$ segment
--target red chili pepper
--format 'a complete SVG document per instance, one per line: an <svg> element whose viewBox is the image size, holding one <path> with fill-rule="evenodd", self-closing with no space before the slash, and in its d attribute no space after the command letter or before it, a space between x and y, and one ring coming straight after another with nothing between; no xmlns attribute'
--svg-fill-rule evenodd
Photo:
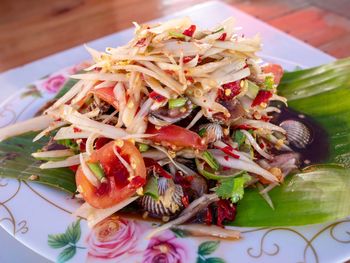
<svg viewBox="0 0 350 263"><path fill-rule="evenodd" d="M185 176L180 172L176 172L175 177L174 179L175 183L180 184L183 188L184 189L190 189L191 187L191 182L193 181L194 177L195 176Z"/></svg>
<svg viewBox="0 0 350 263"><path fill-rule="evenodd" d="M216 202L217 206L217 225L223 227L223 222L226 221L230 222L234 221L234 220L236 216L236 205L232 204L230 201L226 200L220 200Z"/></svg>
<svg viewBox="0 0 350 263"><path fill-rule="evenodd" d="M189 206L189 200L188 195L186 195L181 198L182 204L183 204L185 208Z"/></svg>
<svg viewBox="0 0 350 263"><path fill-rule="evenodd" d="M138 47L143 47L147 44L145 44L146 38L140 38L142 39L138 40L136 44L134 45Z"/></svg>
<svg viewBox="0 0 350 263"><path fill-rule="evenodd" d="M222 33L220 37L217 39L220 41L225 41L227 34L226 33Z"/></svg>
<svg viewBox="0 0 350 263"><path fill-rule="evenodd" d="M128 188L135 189L137 189L142 186L145 185L146 181L146 179L140 176L135 176L137 177L132 178L131 182L128 184Z"/></svg>
<svg viewBox="0 0 350 263"><path fill-rule="evenodd" d="M74 127L73 126L73 131L74 133L78 133L82 131L80 128Z"/></svg>
<svg viewBox="0 0 350 263"><path fill-rule="evenodd" d="M153 170L153 168L155 172L161 176L167 178L167 179L171 179L172 177L169 173L162 168L156 161L150 158L144 158L145 165L148 171L149 170Z"/></svg>
<svg viewBox="0 0 350 263"><path fill-rule="evenodd" d="M204 221L207 225L211 225L212 223L213 218L213 214L211 209L209 206L206 210L206 215Z"/></svg>
<svg viewBox="0 0 350 263"><path fill-rule="evenodd" d="M227 162L229 160L229 156L225 155L224 158Z"/></svg>
<svg viewBox="0 0 350 263"><path fill-rule="evenodd" d="M152 91L149 95L150 98L158 102L162 102L166 100L167 99L163 96L154 91Z"/></svg>
<svg viewBox="0 0 350 263"><path fill-rule="evenodd" d="M187 56L183 57L183 63L185 63L185 64L191 61L194 57L192 56Z"/></svg>
<svg viewBox="0 0 350 263"><path fill-rule="evenodd" d="M263 116L262 115L261 120L265 122L269 122L271 118L272 117L267 116Z"/></svg>
<svg viewBox="0 0 350 263"><path fill-rule="evenodd" d="M79 144L79 148L81 152L85 152L86 150L86 143L87 139L81 139L81 142Z"/></svg>
<svg viewBox="0 0 350 263"><path fill-rule="evenodd" d="M227 101L231 100L239 94L241 90L240 83L240 81L237 81L228 83L222 85L222 89L219 89L218 97L222 100Z"/></svg>
<svg viewBox="0 0 350 263"><path fill-rule="evenodd" d="M74 165L72 166L71 166L68 168L74 172L76 172L78 169L79 165Z"/></svg>
<svg viewBox="0 0 350 263"><path fill-rule="evenodd" d="M261 104L262 103L267 103L272 96L273 95L272 92L265 90L260 90L257 95L253 101L251 105L251 107L254 107Z"/></svg>
<svg viewBox="0 0 350 263"><path fill-rule="evenodd" d="M191 25L189 28L183 31L183 34L187 36L192 37L196 29L196 26L195 25Z"/></svg>
<svg viewBox="0 0 350 263"><path fill-rule="evenodd" d="M239 159L240 157L240 156L233 153L233 149L234 150L231 146L227 146L219 149L221 150L226 154L236 159Z"/></svg>
<svg viewBox="0 0 350 263"><path fill-rule="evenodd" d="M235 126L235 129L252 130L256 130L256 128L249 125L243 124L241 125L239 125Z"/></svg>
<svg viewBox="0 0 350 263"><path fill-rule="evenodd" d="M169 75L173 75L175 72L176 71L170 70L164 70L165 73Z"/></svg>
<svg viewBox="0 0 350 263"><path fill-rule="evenodd" d="M95 143L95 147L97 150L101 148L106 144L111 141L111 139L103 137L101 137L97 139Z"/></svg>
<svg viewBox="0 0 350 263"><path fill-rule="evenodd" d="M194 81L193 77L189 76L184 77L187 78L185 79L191 83L194 83Z"/></svg>

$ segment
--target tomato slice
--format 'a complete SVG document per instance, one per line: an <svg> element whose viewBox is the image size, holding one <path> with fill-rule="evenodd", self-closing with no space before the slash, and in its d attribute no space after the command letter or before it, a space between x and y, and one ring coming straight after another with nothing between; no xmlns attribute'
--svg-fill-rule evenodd
<svg viewBox="0 0 350 263"><path fill-rule="evenodd" d="M103 183L97 188L91 184L84 174L81 167L78 168L76 175L76 183L85 201L95 208L108 208L134 195L137 189L146 183L146 170L143 158L138 150L134 145L134 144L128 141L123 141L124 143L121 148L117 147L119 153L134 169L134 178L129 182L129 173L123 164L122 164L113 151L113 147L116 147L115 141L111 141L92 153L89 162L95 163L100 162L107 180L108 181Z"/></svg>
<svg viewBox="0 0 350 263"><path fill-rule="evenodd" d="M173 146L180 147L191 147L197 149L202 150L206 149L206 145L203 144L200 136L196 133L189 130L176 125L171 125L160 127L159 129L154 126L149 124L146 131L147 134L154 134L155 136L148 137L150 140L157 143L160 143L165 146L169 147Z"/></svg>
<svg viewBox="0 0 350 263"><path fill-rule="evenodd" d="M102 100L113 106L114 108L118 109L118 102L115 98L114 93L113 91L114 87L104 87L106 88L93 89L88 93L96 96Z"/></svg>
<svg viewBox="0 0 350 263"><path fill-rule="evenodd" d="M274 82L277 86L280 82L280 80L281 80L284 73L284 71L282 67L278 64L270 64L262 68L263 72L266 73L272 73L274 76Z"/></svg>

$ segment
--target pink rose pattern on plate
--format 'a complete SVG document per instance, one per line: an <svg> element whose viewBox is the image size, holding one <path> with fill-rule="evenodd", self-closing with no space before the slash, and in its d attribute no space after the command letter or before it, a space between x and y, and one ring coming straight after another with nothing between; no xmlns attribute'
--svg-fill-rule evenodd
<svg viewBox="0 0 350 263"><path fill-rule="evenodd" d="M47 78L42 84L42 88L50 93L56 93L59 91L66 81L66 79L68 78L61 74L53 76Z"/></svg>
<svg viewBox="0 0 350 263"><path fill-rule="evenodd" d="M164 233L151 239L146 250L145 250L142 263L172 263L191 262L195 262L196 256L197 256L196 251L193 251L193 247L186 243L185 239L180 239L175 236L175 234L170 231Z"/></svg>
<svg viewBox="0 0 350 263"><path fill-rule="evenodd" d="M142 250L144 250L139 248L139 242L138 242L143 231L142 225L133 220L129 220L117 217L118 216L111 216L96 225L87 237L88 255L88 262L98 262L100 261L104 262L108 261L115 262L125 262L125 260L129 260L136 255L139 257Z"/></svg>

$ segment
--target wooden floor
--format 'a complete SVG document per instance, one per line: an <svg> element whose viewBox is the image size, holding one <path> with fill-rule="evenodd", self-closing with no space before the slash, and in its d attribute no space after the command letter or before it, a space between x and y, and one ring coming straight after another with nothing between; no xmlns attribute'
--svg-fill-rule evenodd
<svg viewBox="0 0 350 263"><path fill-rule="evenodd" d="M112 33L131 26L131 21L142 22L180 10L198 3L206 1L202 0L77 0L0 0L0 72L46 56L71 47ZM350 56L350 0L225 0L230 4L330 54L339 58Z"/></svg>

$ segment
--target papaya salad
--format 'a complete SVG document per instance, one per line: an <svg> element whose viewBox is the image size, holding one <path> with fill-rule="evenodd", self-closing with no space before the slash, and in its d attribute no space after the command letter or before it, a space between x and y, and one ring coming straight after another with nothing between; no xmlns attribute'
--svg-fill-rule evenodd
<svg viewBox="0 0 350 263"><path fill-rule="evenodd" d="M45 169L68 167L74 171L77 189L75 197L84 202L75 215L87 218L91 226L120 210L129 210L145 218L161 220L161 224L150 235L175 226L192 226L192 231L203 231L204 225L214 225L212 236L238 235L223 227L225 223L234 221L237 212L237 204L243 198L245 187L255 187L273 210L273 203L269 196L269 191L283 182L285 176L297 167L298 158L290 147L285 129L271 122L272 116L280 111L276 104L286 104L286 99L278 95L277 88L283 73L281 66L264 62L255 54L262 48L259 36L250 38L242 35L231 17L210 30L201 30L188 18L180 18L161 23L140 25L136 23L134 38L124 46L106 48L104 52L85 47L92 57L93 63L80 73L70 76L77 82L65 94L44 110L42 115L22 125L22 130L41 130L33 141L50 136L49 144L31 156L43 161L40 168Z"/></svg>

